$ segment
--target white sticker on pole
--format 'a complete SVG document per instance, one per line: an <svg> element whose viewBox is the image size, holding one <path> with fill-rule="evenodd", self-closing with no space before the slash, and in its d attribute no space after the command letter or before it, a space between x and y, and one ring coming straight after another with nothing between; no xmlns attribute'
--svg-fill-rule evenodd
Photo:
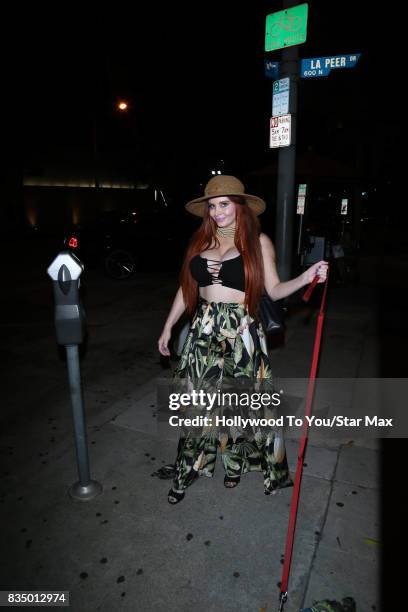
<svg viewBox="0 0 408 612"><path fill-rule="evenodd" d="M348 199L345 198L341 200L341 214L343 215L347 215L347 213Z"/></svg>
<svg viewBox="0 0 408 612"><path fill-rule="evenodd" d="M301 214L302 215L304 214L305 206L306 192L307 184L299 184L298 188L297 207L297 214Z"/></svg>
<svg viewBox="0 0 408 612"><path fill-rule="evenodd" d="M276 116L271 117L270 122L270 148L274 148L288 146L291 144L291 114Z"/></svg>

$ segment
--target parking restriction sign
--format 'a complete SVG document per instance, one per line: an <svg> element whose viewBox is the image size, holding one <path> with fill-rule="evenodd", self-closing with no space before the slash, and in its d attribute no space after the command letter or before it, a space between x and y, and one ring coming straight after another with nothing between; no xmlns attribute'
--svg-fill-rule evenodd
<svg viewBox="0 0 408 612"><path fill-rule="evenodd" d="M290 113L285 115L275 116L271 117L270 122L270 148L275 148L287 146L291 145L291 117Z"/></svg>
<svg viewBox="0 0 408 612"><path fill-rule="evenodd" d="M272 115L275 116L284 115L288 114L289 110L289 99L290 79L287 77L273 82L272 105Z"/></svg>

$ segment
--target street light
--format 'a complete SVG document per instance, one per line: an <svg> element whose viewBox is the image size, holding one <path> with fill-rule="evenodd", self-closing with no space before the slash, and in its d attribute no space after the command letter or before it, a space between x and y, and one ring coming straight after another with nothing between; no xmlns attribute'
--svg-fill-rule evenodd
<svg viewBox="0 0 408 612"><path fill-rule="evenodd" d="M101 121L98 121L97 111L94 109L93 120L93 141L94 161L94 165L95 187L98 190L100 186L99 173L99 159L98 136L98 132ZM123 113L129 110L129 103L122 99L116 103L114 108L118 111Z"/></svg>

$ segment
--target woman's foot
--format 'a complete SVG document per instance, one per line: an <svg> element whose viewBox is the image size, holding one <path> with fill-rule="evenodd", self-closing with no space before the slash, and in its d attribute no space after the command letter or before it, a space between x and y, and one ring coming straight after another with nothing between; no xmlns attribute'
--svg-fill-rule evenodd
<svg viewBox="0 0 408 612"><path fill-rule="evenodd" d="M184 490L178 491L180 490L174 490L173 488L169 490L168 497L168 502L173 505L174 505L178 503L183 500L185 495L185 491Z"/></svg>
<svg viewBox="0 0 408 612"><path fill-rule="evenodd" d="M275 490L271 490L273 491L268 490L264 490L264 494L268 496L270 495L274 495L278 492Z"/></svg>
<svg viewBox="0 0 408 612"><path fill-rule="evenodd" d="M240 480L240 476L231 476L225 475L224 480L224 486L227 488L234 488L239 484Z"/></svg>

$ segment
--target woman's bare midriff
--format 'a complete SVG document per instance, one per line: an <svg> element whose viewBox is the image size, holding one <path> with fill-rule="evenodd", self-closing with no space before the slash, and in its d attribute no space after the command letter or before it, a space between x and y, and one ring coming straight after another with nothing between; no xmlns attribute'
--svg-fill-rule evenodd
<svg viewBox="0 0 408 612"><path fill-rule="evenodd" d="M201 287L199 291L200 296L209 302L213 302L236 303L243 304L245 300L245 292L240 291L229 288L218 284L205 287Z"/></svg>

